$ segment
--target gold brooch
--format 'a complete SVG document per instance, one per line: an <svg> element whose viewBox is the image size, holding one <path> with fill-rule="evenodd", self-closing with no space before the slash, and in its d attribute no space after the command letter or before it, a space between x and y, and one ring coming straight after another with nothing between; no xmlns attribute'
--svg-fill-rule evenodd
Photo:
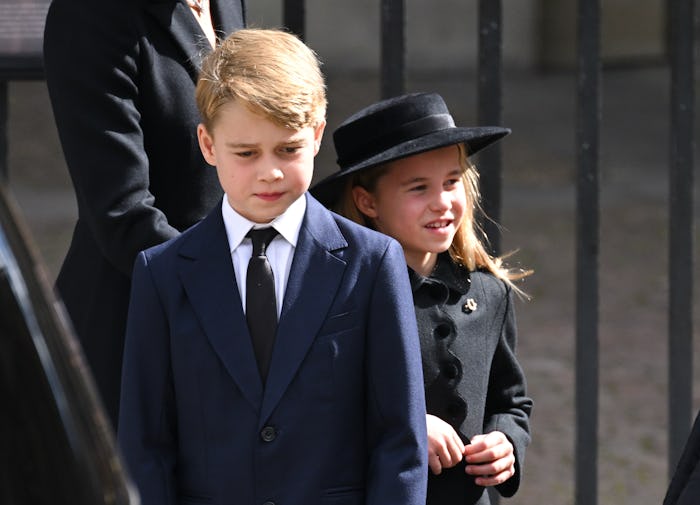
<svg viewBox="0 0 700 505"><path fill-rule="evenodd" d="M463 306L463 312L467 313L471 313L477 309L477 302L472 298L468 298L466 302Z"/></svg>

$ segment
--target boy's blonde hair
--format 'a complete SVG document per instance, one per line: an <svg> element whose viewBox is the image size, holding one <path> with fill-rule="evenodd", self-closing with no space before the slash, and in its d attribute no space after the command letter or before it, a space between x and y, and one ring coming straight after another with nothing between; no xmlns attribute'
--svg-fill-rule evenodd
<svg viewBox="0 0 700 505"><path fill-rule="evenodd" d="M506 268L503 264L503 258L491 256L487 251L480 236L486 238L476 218L479 214L484 215L480 202L479 174L474 165L468 158L464 144L458 144L460 165L462 170L461 175L466 195L466 206L464 215L461 223L448 250L450 255L455 262L464 266L470 271L485 270L506 282L515 291L523 296L527 296L523 291L512 283L529 275L533 272L528 270ZM353 187L359 186L371 193L375 193L377 181L388 171L389 163L359 171L348 179L338 201L333 210L358 223L371 228L375 228L374 223L356 207L352 194Z"/></svg>
<svg viewBox="0 0 700 505"><path fill-rule="evenodd" d="M315 53L294 35L278 29L240 29L220 42L213 52L204 59L195 95L204 126L210 131L216 120L221 107L234 100L240 100L252 111L260 114L280 126L297 130L308 126L315 127L325 120L326 108L326 93L324 79L320 69L320 63Z"/></svg>

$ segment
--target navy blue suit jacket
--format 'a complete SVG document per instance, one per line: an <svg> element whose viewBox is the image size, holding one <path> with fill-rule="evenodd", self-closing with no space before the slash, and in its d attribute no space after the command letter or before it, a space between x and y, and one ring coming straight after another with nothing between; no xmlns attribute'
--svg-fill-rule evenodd
<svg viewBox="0 0 700 505"><path fill-rule="evenodd" d="M125 349L118 441L146 505L183 503L311 505L326 504L425 505L427 458L424 398L419 345L411 292L402 250L396 241L350 222L326 210L313 197L307 196L307 209L292 263L266 386L261 383L237 286L220 208L179 237L141 253L135 264Z"/></svg>

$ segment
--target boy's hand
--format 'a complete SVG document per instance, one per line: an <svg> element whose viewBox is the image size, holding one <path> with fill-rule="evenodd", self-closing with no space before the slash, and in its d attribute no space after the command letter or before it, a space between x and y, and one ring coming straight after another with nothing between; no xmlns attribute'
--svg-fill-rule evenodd
<svg viewBox="0 0 700 505"><path fill-rule="evenodd" d="M512 445L505 435L499 431L494 431L488 434L474 436L464 450L464 455L467 465L465 470L467 474L475 476L475 484L483 486L491 486L502 484L515 474L515 459Z"/></svg>
<svg viewBox="0 0 700 505"><path fill-rule="evenodd" d="M428 438L428 461L431 471L436 475L440 474L443 468L449 468L454 466L462 460L465 447L459 436L450 424L435 416L427 414L426 419Z"/></svg>

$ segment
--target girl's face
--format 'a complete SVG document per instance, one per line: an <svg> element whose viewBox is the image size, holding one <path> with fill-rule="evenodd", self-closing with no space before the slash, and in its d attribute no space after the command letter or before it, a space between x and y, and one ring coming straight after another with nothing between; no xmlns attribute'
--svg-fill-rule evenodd
<svg viewBox="0 0 700 505"><path fill-rule="evenodd" d="M456 144L415 155L388 163L388 170L378 180L372 194L360 186L353 188L353 198L358 209L373 221L377 230L393 237L402 245L408 266L423 275L429 275L435 265L437 254L448 250L464 217L467 205L466 195L459 158L459 150Z"/></svg>

